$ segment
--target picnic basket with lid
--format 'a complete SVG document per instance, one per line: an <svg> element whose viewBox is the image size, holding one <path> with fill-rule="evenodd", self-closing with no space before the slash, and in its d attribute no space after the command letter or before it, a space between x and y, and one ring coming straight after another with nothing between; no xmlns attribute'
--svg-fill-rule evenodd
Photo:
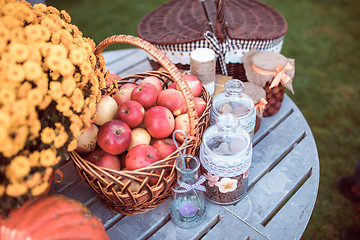
<svg viewBox="0 0 360 240"><path fill-rule="evenodd" d="M284 37L288 27L286 19L276 10L265 4L255 0L172 0L147 14L140 22L138 26L138 36L152 43L158 48L180 69L190 69L190 52L195 49L201 47L211 48L217 53L217 73L231 76L242 81L246 81L245 71L242 62L242 57L248 50L253 49L280 52L282 47ZM158 62L150 56L148 58L154 70L160 67Z"/></svg>
<svg viewBox="0 0 360 240"><path fill-rule="evenodd" d="M126 170L118 171L99 167L86 160L82 156L75 152L69 153L81 177L100 197L108 208L114 212L126 215L131 215L148 211L156 207L171 195L171 188L175 182L176 178L176 172L174 166L174 161L180 154L178 150L165 158L146 167L132 171ZM105 39L95 48L95 56L102 57L101 52L108 46L112 44L119 43L131 44L144 50L160 62L163 67L166 71L152 71L130 75L122 78L113 84L102 90L104 94L114 94L121 85L131 81L138 84L147 76L157 76L163 83L163 88L167 88L171 83L176 82L185 99L188 108L187 113L189 115L190 129L187 145L187 153L196 155L201 143L202 134L207 126L210 112L211 97L205 88L202 89L202 96L207 104L206 108L202 116L197 116L196 108L193 96L179 69L168 59L164 55L163 53L150 43L137 37L126 35L116 35ZM181 144L180 151L184 150L186 144ZM150 180L154 184L149 184Z"/></svg>

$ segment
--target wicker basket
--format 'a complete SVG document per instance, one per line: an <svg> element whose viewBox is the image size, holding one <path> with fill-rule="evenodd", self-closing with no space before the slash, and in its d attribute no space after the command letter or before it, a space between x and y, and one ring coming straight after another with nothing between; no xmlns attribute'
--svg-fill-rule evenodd
<svg viewBox="0 0 360 240"><path fill-rule="evenodd" d="M217 73L230 76L241 80L246 81L245 71L242 62L242 56L251 49L271 51L280 53L284 37L288 26L286 20L279 12L263 3L253 0L203 0L172 0L149 13L141 20L138 26L138 36L152 43L158 48L180 69L184 69L188 70L190 67L190 52L195 49L201 47L212 48L217 54ZM159 63L149 55L149 60L154 70L160 67Z"/></svg>
<svg viewBox="0 0 360 240"><path fill-rule="evenodd" d="M179 151L176 151L164 159L150 165L144 168L132 171L118 171L98 167L83 158L75 152L71 152L70 156L74 163L82 179L94 189L108 208L114 212L122 214L129 215L146 212L156 207L171 195L171 189L176 179L176 172L174 168L174 160L180 155ZM115 84L115 88L104 89L110 94L114 93L123 83L132 82L138 83L147 76L155 76L159 78L163 81L163 87L166 88L175 81L179 87L186 101L190 124L190 129L189 140L187 146L187 152L196 156L202 139L202 134L208 125L210 111L211 97L207 91L203 86L202 96L207 103L206 109L202 116L197 116L194 98L182 75L172 62L167 59L158 49L148 42L136 37L125 35L118 35L107 38L96 47L95 53L97 56L108 46L115 43L125 43L134 45L145 50L161 63L164 68L168 72L153 71L131 75L123 78ZM130 189L135 185L138 186L136 191ZM184 143L179 149L184 150ZM148 183L152 179L155 184Z"/></svg>

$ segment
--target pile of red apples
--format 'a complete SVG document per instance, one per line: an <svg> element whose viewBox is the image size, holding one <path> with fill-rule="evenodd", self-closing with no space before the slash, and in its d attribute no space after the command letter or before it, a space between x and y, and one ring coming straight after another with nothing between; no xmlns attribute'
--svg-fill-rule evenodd
<svg viewBox="0 0 360 240"><path fill-rule="evenodd" d="M145 167L168 156L172 153L177 150L172 137L174 130L180 129L189 135L190 127L186 103L181 91L178 88L175 82L170 85L164 90L163 83L158 77L150 76L143 79L139 85L131 82L123 84L115 94L111 95L103 95L97 104L96 111L96 121L84 132L77 138L78 144L76 150L82 157L100 167L109 168L115 170L134 170ZM183 75L184 78L193 94L198 116L202 115L206 107L206 101L201 97L202 93L202 85L198 78L192 75ZM179 147L185 139L184 135L176 132L175 137Z"/></svg>

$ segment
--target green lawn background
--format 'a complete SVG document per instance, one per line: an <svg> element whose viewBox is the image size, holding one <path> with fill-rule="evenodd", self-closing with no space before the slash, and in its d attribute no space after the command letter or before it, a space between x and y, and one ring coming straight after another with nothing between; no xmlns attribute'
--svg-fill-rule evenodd
<svg viewBox="0 0 360 240"><path fill-rule="evenodd" d="M284 15L288 22L289 28L284 41L282 54L289 58L294 58L296 71L294 81L295 94L287 93L301 109L313 132L317 145L320 158L320 186L317 201L310 221L302 239L340 239L340 234L342 229L349 226L360 226L360 217L355 215L355 205L339 194L336 189L336 177L352 173L355 165L360 157L360 81L359 77L360 53L360 8L357 0L334 0L330 1L320 0L315 1L309 0L262 0L267 4L276 9ZM106 37L117 34L124 34L137 35L136 28L143 16L152 10L169 1L163 0L134 0L130 1L120 0L47 0L47 4L67 11L72 16L72 23L78 26L85 36L93 39L97 44ZM105 49L126 48L130 46L120 44Z"/></svg>

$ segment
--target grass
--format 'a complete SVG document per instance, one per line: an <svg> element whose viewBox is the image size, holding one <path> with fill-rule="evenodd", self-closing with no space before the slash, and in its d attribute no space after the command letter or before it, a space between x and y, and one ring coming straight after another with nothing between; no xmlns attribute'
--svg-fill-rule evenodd
<svg viewBox="0 0 360 240"><path fill-rule="evenodd" d="M336 178L341 175L353 173L355 165L360 157L360 73L359 69L360 61L360 30L358 26L360 22L360 11L357 0L334 0L330 1L320 0L315 1L309 0L264 0L262 1L276 9L284 15L288 22L289 28L285 38L282 54L290 58L294 58L296 70L294 81L295 94L287 93L299 107L309 123L316 141L320 158L320 186L316 205L310 221L302 239L339 239L342 229L349 226L360 226L360 217L355 215L355 205L340 195L336 189ZM137 35L136 28L142 17L153 9L168 1L164 0L134 0L130 1L120 0L70 0L47 0L48 4L69 12L72 17L72 22L78 26L85 36L92 38L97 43L109 36L116 34L124 34ZM108 49L131 47L123 46L112 46Z"/></svg>

